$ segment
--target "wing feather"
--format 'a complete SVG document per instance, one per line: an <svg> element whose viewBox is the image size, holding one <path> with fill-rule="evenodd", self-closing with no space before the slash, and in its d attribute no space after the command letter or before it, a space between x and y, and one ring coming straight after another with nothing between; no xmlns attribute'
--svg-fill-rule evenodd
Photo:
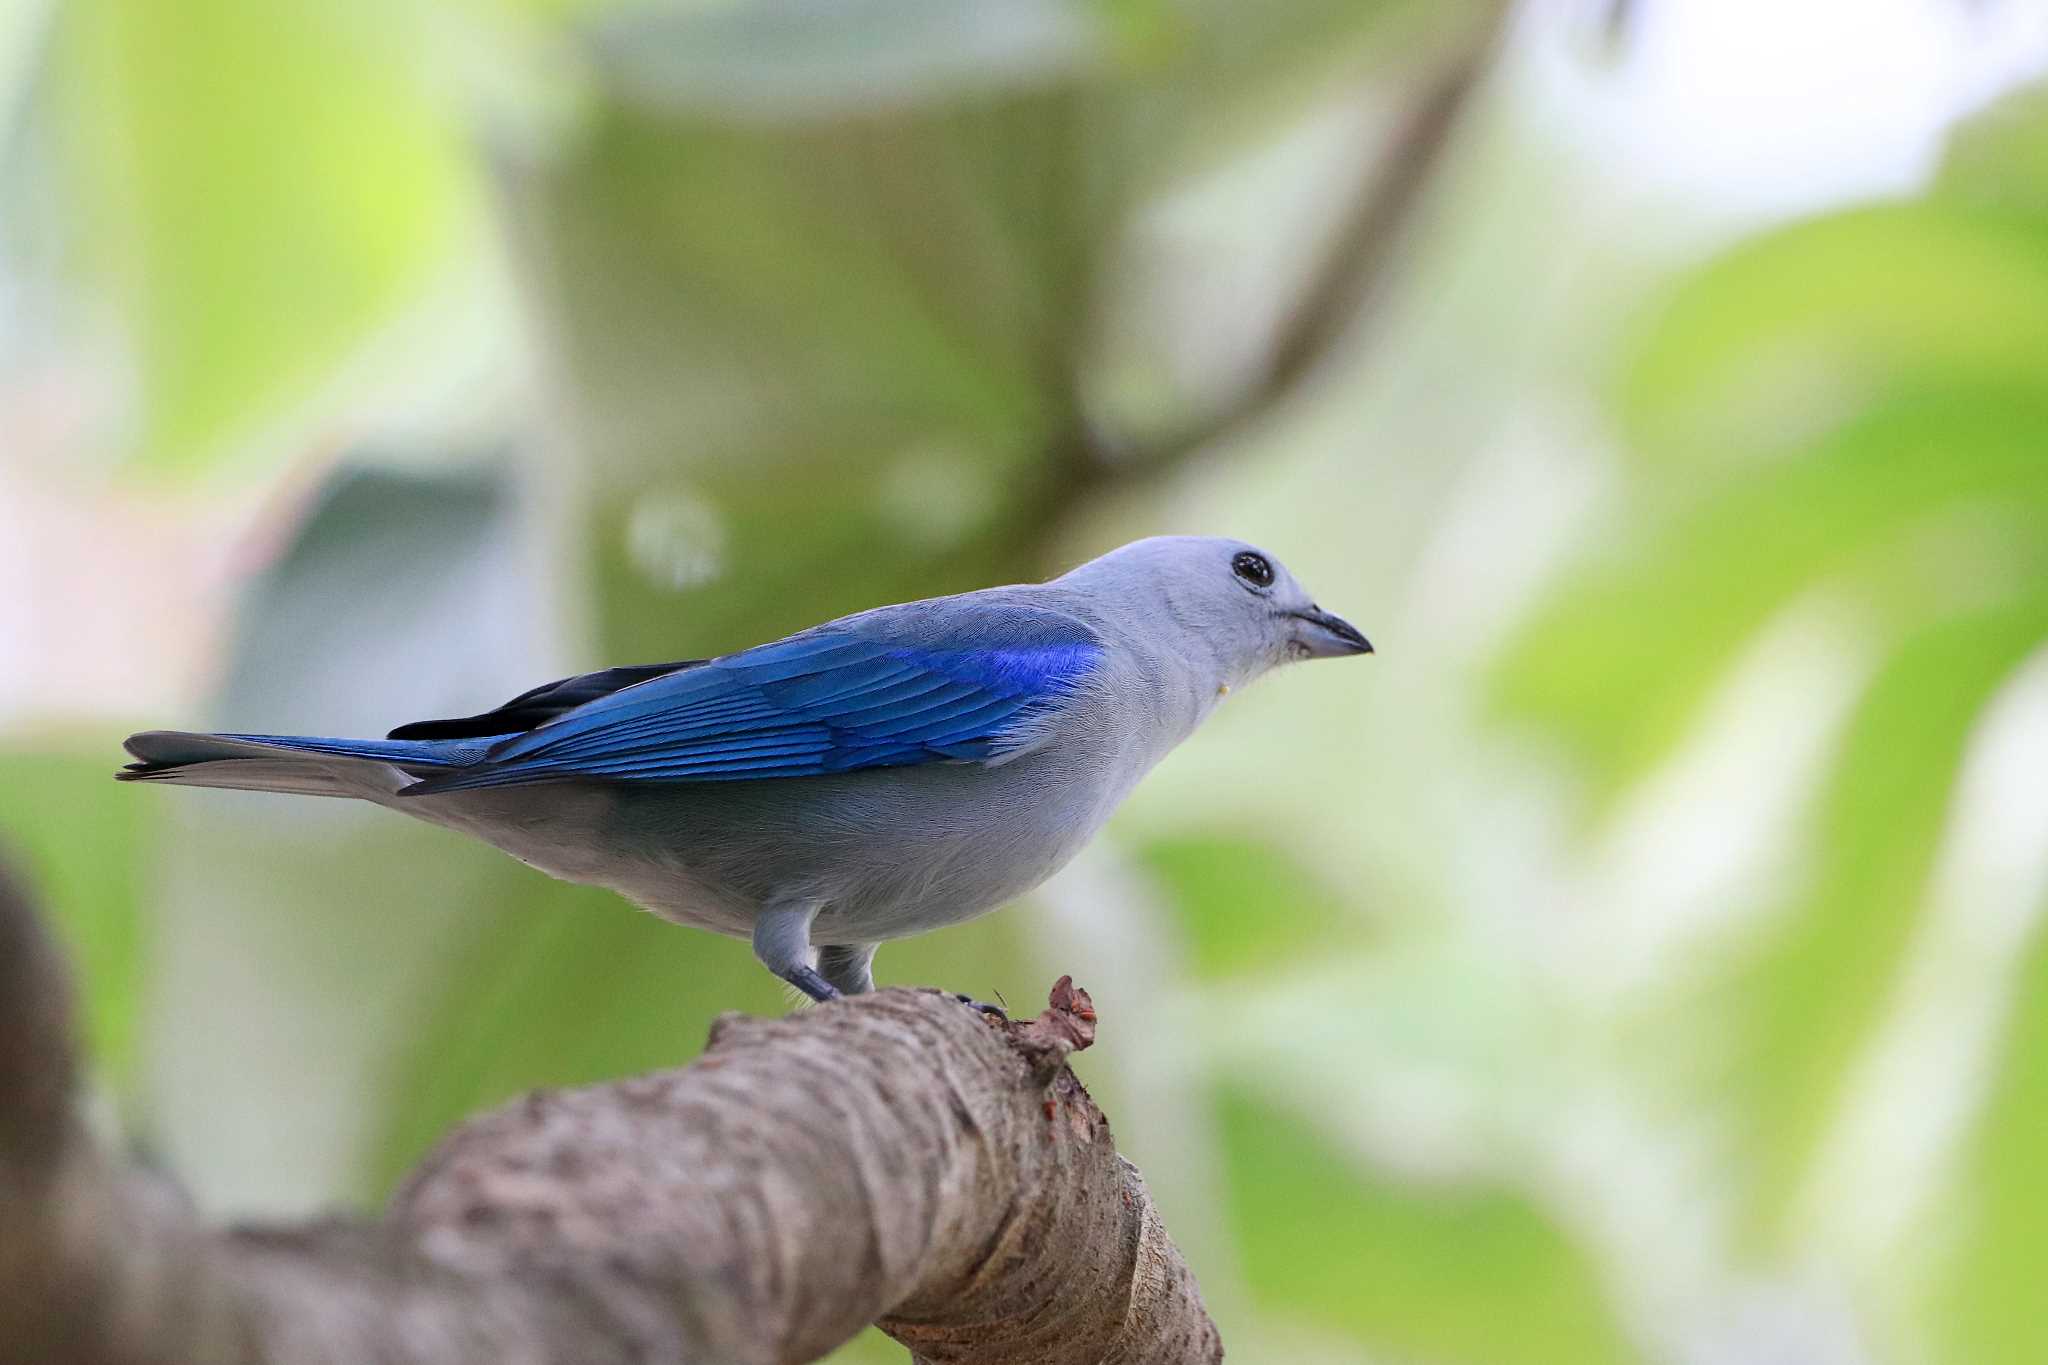
<svg viewBox="0 0 2048 1365"><path fill-rule="evenodd" d="M476 764L428 777L406 791L419 794L571 778L629 781L715 781L807 776L934 762L998 762L1012 755L1100 665L1104 647L1087 625L1063 613L1020 605L965 610L944 600L863 615L756 648L644 679L596 697L492 746Z"/></svg>

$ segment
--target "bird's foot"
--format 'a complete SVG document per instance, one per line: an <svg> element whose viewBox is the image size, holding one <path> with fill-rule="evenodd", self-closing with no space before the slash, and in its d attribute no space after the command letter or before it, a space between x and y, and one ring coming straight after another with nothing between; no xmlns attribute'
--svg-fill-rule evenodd
<svg viewBox="0 0 2048 1365"><path fill-rule="evenodd" d="M808 965L800 965L780 974L783 979L815 1003L825 1003L843 998L843 993Z"/></svg>
<svg viewBox="0 0 2048 1365"><path fill-rule="evenodd" d="M969 1008L1003 1023L1011 1022L1006 1010L1001 1006L982 1002L962 993L953 993L953 998Z"/></svg>

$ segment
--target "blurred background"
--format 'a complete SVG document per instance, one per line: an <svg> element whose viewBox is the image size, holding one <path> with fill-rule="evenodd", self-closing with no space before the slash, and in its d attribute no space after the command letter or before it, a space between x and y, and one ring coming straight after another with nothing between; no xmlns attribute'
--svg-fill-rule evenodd
<svg viewBox="0 0 2048 1365"><path fill-rule="evenodd" d="M720 1010L787 1008L744 945L682 930L385 811L279 797L114 787L122 734L160 725L358 734L483 707L567 671L736 649L853 608L1047 574L1139 534L1225 532L1267 544L1379 645L1375 659L1290 673L1240 696L1150 779L1091 851L1026 904L881 953L877 975L1035 1006L1063 970L1093 991L1105 1028L1080 1065L1188 1252L1236 1360L1491 1365L2048 1361L2048 932L2048 87L2048 6L2004 0L1264 0L15 0L0 8L0 839L39 885L84 979L98 1122L226 1217L373 1205L451 1121L521 1090L683 1062ZM901 1359L871 1333L837 1361Z"/></svg>

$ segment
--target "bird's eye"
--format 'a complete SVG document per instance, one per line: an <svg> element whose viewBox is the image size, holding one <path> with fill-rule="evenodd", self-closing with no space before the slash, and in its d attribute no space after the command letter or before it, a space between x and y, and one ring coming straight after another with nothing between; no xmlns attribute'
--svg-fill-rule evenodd
<svg viewBox="0 0 2048 1365"><path fill-rule="evenodd" d="M1237 577L1254 586L1262 588L1270 586L1275 578L1271 563L1261 555L1248 551L1239 553L1232 559L1232 568Z"/></svg>

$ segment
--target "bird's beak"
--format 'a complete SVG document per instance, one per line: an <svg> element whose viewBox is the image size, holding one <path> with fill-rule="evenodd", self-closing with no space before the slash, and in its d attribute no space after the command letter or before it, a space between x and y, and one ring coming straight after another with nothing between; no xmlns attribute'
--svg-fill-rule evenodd
<svg viewBox="0 0 2048 1365"><path fill-rule="evenodd" d="M1343 619L1312 605L1308 610L1289 613L1305 625L1297 630L1295 638L1311 658L1334 657L1373 653L1373 646L1358 629Z"/></svg>

